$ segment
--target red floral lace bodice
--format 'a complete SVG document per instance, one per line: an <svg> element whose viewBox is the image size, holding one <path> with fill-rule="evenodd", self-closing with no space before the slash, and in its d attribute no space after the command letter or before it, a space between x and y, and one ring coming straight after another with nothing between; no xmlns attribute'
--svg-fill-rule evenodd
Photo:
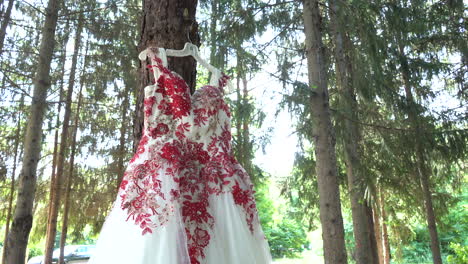
<svg viewBox="0 0 468 264"><path fill-rule="evenodd" d="M168 222L177 210L182 215L187 239L187 246L192 264L197 263L204 257L204 249L209 243L211 230L216 220L212 215L209 200L210 196L226 193L232 194L234 202L243 208L247 222L252 233L258 221L252 186L249 176L233 155L231 149L230 114L229 107L223 98L224 88L228 80L227 75L221 74L214 84L203 86L190 95L186 82L176 73L167 68L164 49L149 51L152 62L151 69L155 74L156 83L145 88L144 111L144 131L137 150L129 164L120 187L121 207L128 213L128 219L142 228L142 235L149 233Z"/></svg>

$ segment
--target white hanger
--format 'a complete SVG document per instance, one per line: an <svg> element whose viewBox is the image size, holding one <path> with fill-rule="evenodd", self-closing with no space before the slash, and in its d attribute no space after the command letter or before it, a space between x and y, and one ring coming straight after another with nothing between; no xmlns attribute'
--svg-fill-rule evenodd
<svg viewBox="0 0 468 264"><path fill-rule="evenodd" d="M217 82L221 76L221 71L215 67L210 64L202 58L200 57L198 47L190 42L186 42L183 49L179 50L165 49L166 55L169 56L180 57L191 56L199 63L207 69L213 74L212 78ZM144 49L139 55L139 60L146 60L148 55L149 49ZM227 86L228 88L228 92L232 92L233 88L232 89L232 85L229 80Z"/></svg>
<svg viewBox="0 0 468 264"><path fill-rule="evenodd" d="M186 42L183 49L181 50L166 49L166 54L169 56L182 57L186 56L190 56L194 57L196 61L206 68L214 74L219 74L220 72L218 69L211 65L202 58L200 57L198 47L190 42Z"/></svg>

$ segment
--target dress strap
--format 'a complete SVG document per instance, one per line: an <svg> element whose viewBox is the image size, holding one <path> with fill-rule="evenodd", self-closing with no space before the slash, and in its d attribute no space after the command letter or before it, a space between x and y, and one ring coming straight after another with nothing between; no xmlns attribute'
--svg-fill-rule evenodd
<svg viewBox="0 0 468 264"><path fill-rule="evenodd" d="M212 73L210 81L210 85L217 87L223 91L224 93L227 87L228 92L230 93L232 89L231 89L230 85L232 85L229 80L231 78L225 74L218 69L215 68L215 71Z"/></svg>
<svg viewBox="0 0 468 264"><path fill-rule="evenodd" d="M210 81L210 85L215 86L219 86L219 81L221 77L221 71L217 69L215 70L217 71L212 72Z"/></svg>
<svg viewBox="0 0 468 264"><path fill-rule="evenodd" d="M220 73L219 80L218 78L219 86L222 90L223 89L225 88L229 81L230 77L223 73Z"/></svg>
<svg viewBox="0 0 468 264"><path fill-rule="evenodd" d="M163 66L167 68L168 67L167 56L166 50L164 48L160 48L158 49L159 53L159 56L162 61Z"/></svg>

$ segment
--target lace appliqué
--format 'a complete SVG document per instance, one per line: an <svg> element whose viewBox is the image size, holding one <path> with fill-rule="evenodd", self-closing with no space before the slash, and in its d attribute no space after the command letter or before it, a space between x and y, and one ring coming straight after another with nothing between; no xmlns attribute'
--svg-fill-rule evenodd
<svg viewBox="0 0 468 264"><path fill-rule="evenodd" d="M127 211L128 219L132 219L142 230L142 234L152 233L154 229L167 223L176 210L180 210L184 222L191 264L197 264L205 257L204 250L209 244L211 237L210 233L215 223L209 203L209 197L223 193L231 193L236 204L243 208L250 231L254 232L254 221L258 222L252 186L248 175L232 154L231 146L230 115L229 107L223 99L223 89L229 78L223 74L219 81L218 87L208 85L201 88L191 97L186 83L180 76L164 67L160 58L154 57L155 64L150 66L151 70L158 70L161 74L149 91L144 101L145 125L144 133L134 156L131 160L120 187L121 207ZM163 182L162 177L169 178L171 182ZM167 184L175 188L164 188Z"/></svg>

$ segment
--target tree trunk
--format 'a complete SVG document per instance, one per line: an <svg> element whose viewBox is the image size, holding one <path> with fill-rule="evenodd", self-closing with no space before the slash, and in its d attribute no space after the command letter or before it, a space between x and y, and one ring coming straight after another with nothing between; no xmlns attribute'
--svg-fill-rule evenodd
<svg viewBox="0 0 468 264"><path fill-rule="evenodd" d="M347 259L344 238L344 231L341 210L339 185L338 180L335 147L335 135L331 120L327 82L327 74L325 62L325 53L322 41L322 25L318 0L304 0L304 14L303 14L305 30L309 83L312 91L311 102L314 144L317 161L316 170L319 194L320 218L322 226L322 233L325 264L336 264L347 263Z"/></svg>
<svg viewBox="0 0 468 264"><path fill-rule="evenodd" d="M371 236L366 212L365 191L365 178L361 166L361 159L359 151L359 128L356 122L358 119L358 107L354 88L352 82L352 73L348 70L351 63L349 56L350 49L345 49L343 31L343 15L339 1L335 0L330 0L330 17L335 51L337 82L340 92L344 108L344 111L347 116L344 120L345 125L344 140L346 167L349 194L351 205L353 228L356 247L356 264L367 264L376 263L373 257L372 245L370 240Z"/></svg>
<svg viewBox="0 0 468 264"><path fill-rule="evenodd" d="M125 86L124 90L123 99L121 110L121 125L119 130L120 134L118 151L117 170L118 175L117 184L117 190L119 189L125 170L124 161L126 153L126 145L127 123L127 112L129 105L129 96L130 86L124 81Z"/></svg>
<svg viewBox="0 0 468 264"><path fill-rule="evenodd" d="M250 139L249 125L251 124L252 117L251 115L253 114L250 108L250 104L248 100L249 96L248 91L248 82L246 77L244 73L242 80L243 87L242 98L242 111L241 115L242 119L242 145L243 143L242 149L244 158L243 163L244 168L251 177L252 181L255 184L257 180L253 171L252 160L254 157L251 155L253 151Z"/></svg>
<svg viewBox="0 0 468 264"><path fill-rule="evenodd" d="M15 133L15 141L13 150L14 152L14 161L12 171L12 178L10 187L10 191L8 201L7 217L6 218L5 229L4 246L2 250L2 264L6 264L6 253L7 239L9 232L11 219L12 215L13 205L13 201L15 189L15 179L17 166L18 154L18 149L20 144L21 138L20 140L21 132L21 112L23 108L24 104L24 95L22 95L20 101L19 107L20 111L18 111L16 132Z"/></svg>
<svg viewBox="0 0 468 264"><path fill-rule="evenodd" d="M177 1L169 0L143 0L143 13L141 35L140 43L138 47L140 52L148 47L160 47L172 49L182 49L185 43L190 41L199 45L198 24L195 19L197 0L181 0ZM144 121L143 109L144 87L153 83L152 76L147 68L147 62L141 62L139 70L140 87L137 93L137 101L135 114L134 131L134 151L136 151L139 142L142 136L143 121ZM192 93L194 92L196 79L196 61L191 57L168 57L168 68L180 74L190 87Z"/></svg>
<svg viewBox="0 0 468 264"><path fill-rule="evenodd" d="M70 119L73 90L75 82L75 78L78 55L80 49L81 39L81 35L83 27L83 15L81 14L78 23L76 31L74 47L74 52L71 65L65 109L61 135L60 146L57 162L57 171L55 180L55 184L51 190L54 194L54 200L50 201L50 213L48 223L45 252L44 257L44 264L52 264L52 251L53 253L57 227L57 223L58 213L60 205L62 186L64 166L67 147L69 124Z"/></svg>
<svg viewBox="0 0 468 264"><path fill-rule="evenodd" d="M390 252L390 246L388 234L387 227L386 223L387 219L385 207L385 201L383 192L380 192L380 196L379 203L382 215L382 224L381 222L382 228L382 232L383 246L384 264L390 264L391 255Z"/></svg>
<svg viewBox="0 0 468 264"><path fill-rule="evenodd" d="M419 163L420 163L418 167L420 175L421 186L423 191L425 208L428 226L429 231L431 240L431 248L433 260L434 264L442 264L442 261L438 236L438 232L437 230L435 213L434 213L432 201L432 193L429 186L429 175L428 170L426 167L425 161L421 149L417 152Z"/></svg>
<svg viewBox="0 0 468 264"><path fill-rule="evenodd" d="M127 142L128 126L129 122L128 118L129 112L128 114L131 96L131 88L135 87L135 80L136 76L132 70L129 74L125 74L122 76L124 84L123 99L121 112L121 116L122 120L120 129L119 150L117 168L118 177L117 182L116 189L117 193L126 169L124 162L128 150L126 146ZM134 60L123 57L121 59L121 64L123 69L132 69Z"/></svg>
<svg viewBox="0 0 468 264"><path fill-rule="evenodd" d="M382 232L381 219L380 221L381 216L381 212L378 205L378 201L372 211L373 211L374 232L376 240L378 259L378 264L384 264L383 240L382 236ZM379 195L377 193L377 200L379 199Z"/></svg>
<svg viewBox="0 0 468 264"><path fill-rule="evenodd" d="M426 218L431 241L431 247L433 262L435 264L442 264L442 262L435 215L432 202L432 194L430 188L430 173L424 153L423 143L421 141L424 137L424 133L420 123L420 118L415 109L416 102L415 101L411 89L410 78L410 74L406 57L403 45L399 46L401 62L400 66L401 68L406 98L408 105L408 119L414 134L412 135L415 139L415 148L416 172L419 177L424 201L424 206L426 214Z"/></svg>
<svg viewBox="0 0 468 264"><path fill-rule="evenodd" d="M55 129L54 142L53 154L52 165L52 170L50 182L50 190L52 190L55 183L56 170L58 146L58 138L60 123L61 112L64 90L65 67L66 61L66 48L63 48L60 61L61 65L61 73L59 93L59 101L57 107L57 112ZM69 37L69 32L66 32L64 38L63 47L66 47ZM49 192L49 199L50 201L54 200L54 192ZM51 216L51 207L49 207L48 214L48 218L52 217ZM67 19L66 28L70 28L68 26L69 21Z"/></svg>
<svg viewBox="0 0 468 264"><path fill-rule="evenodd" d="M7 7L5 14L4 14L0 30L0 56L3 52L4 43L6 36L6 30L10 21L14 0L10 0Z"/></svg>
<svg viewBox="0 0 468 264"><path fill-rule="evenodd" d="M368 232L369 236L368 239L370 243L370 247L369 249L372 259L373 263L378 264L378 251L376 239L376 235L374 231L374 227L375 225L373 219L373 212L372 208L370 204L366 203L365 207L367 216L368 225L367 225L369 229Z"/></svg>
<svg viewBox="0 0 468 264"><path fill-rule="evenodd" d="M24 143L24 153L20 178L15 214L11 229L7 241L6 259L7 264L20 264L25 262L25 254L33 219L32 214L36 185L36 179L37 167L40 156L42 143L42 127L44 115L47 106L46 101L47 92L50 86L50 68L55 42L55 36L60 0L49 0L44 25L39 53L39 60L35 78L33 95L29 118L27 125Z"/></svg>
<svg viewBox="0 0 468 264"><path fill-rule="evenodd" d="M218 44L217 37L217 30L216 30L218 18L218 0L212 0L211 3L210 27L209 29L210 39L210 64L216 67L219 67L219 58L216 53ZM210 71L209 73L208 80L211 80L211 76L212 74Z"/></svg>
<svg viewBox="0 0 468 264"><path fill-rule="evenodd" d="M235 111L233 111L236 130L235 139L235 156L238 161L243 165L244 156L244 152L242 148L244 146L243 142L242 131L242 121L241 123L242 115L242 99L241 90L242 68L239 51L240 47L236 45L236 69L237 73L236 80L236 92Z"/></svg>
<svg viewBox="0 0 468 264"><path fill-rule="evenodd" d="M65 264L64 259L64 248L66 243L68 228L68 222L70 203L70 198L73 181L74 165L74 161L76 149L76 140L79 123L79 116L81 108L83 82L81 82L78 97L77 106L75 114L74 127L71 140L71 150L69 164L69 170L67 179L66 183L67 183L65 195L65 199L63 217L60 245L60 251L59 264ZM85 54L85 59L86 61L87 52ZM84 77L82 74L82 78Z"/></svg>

